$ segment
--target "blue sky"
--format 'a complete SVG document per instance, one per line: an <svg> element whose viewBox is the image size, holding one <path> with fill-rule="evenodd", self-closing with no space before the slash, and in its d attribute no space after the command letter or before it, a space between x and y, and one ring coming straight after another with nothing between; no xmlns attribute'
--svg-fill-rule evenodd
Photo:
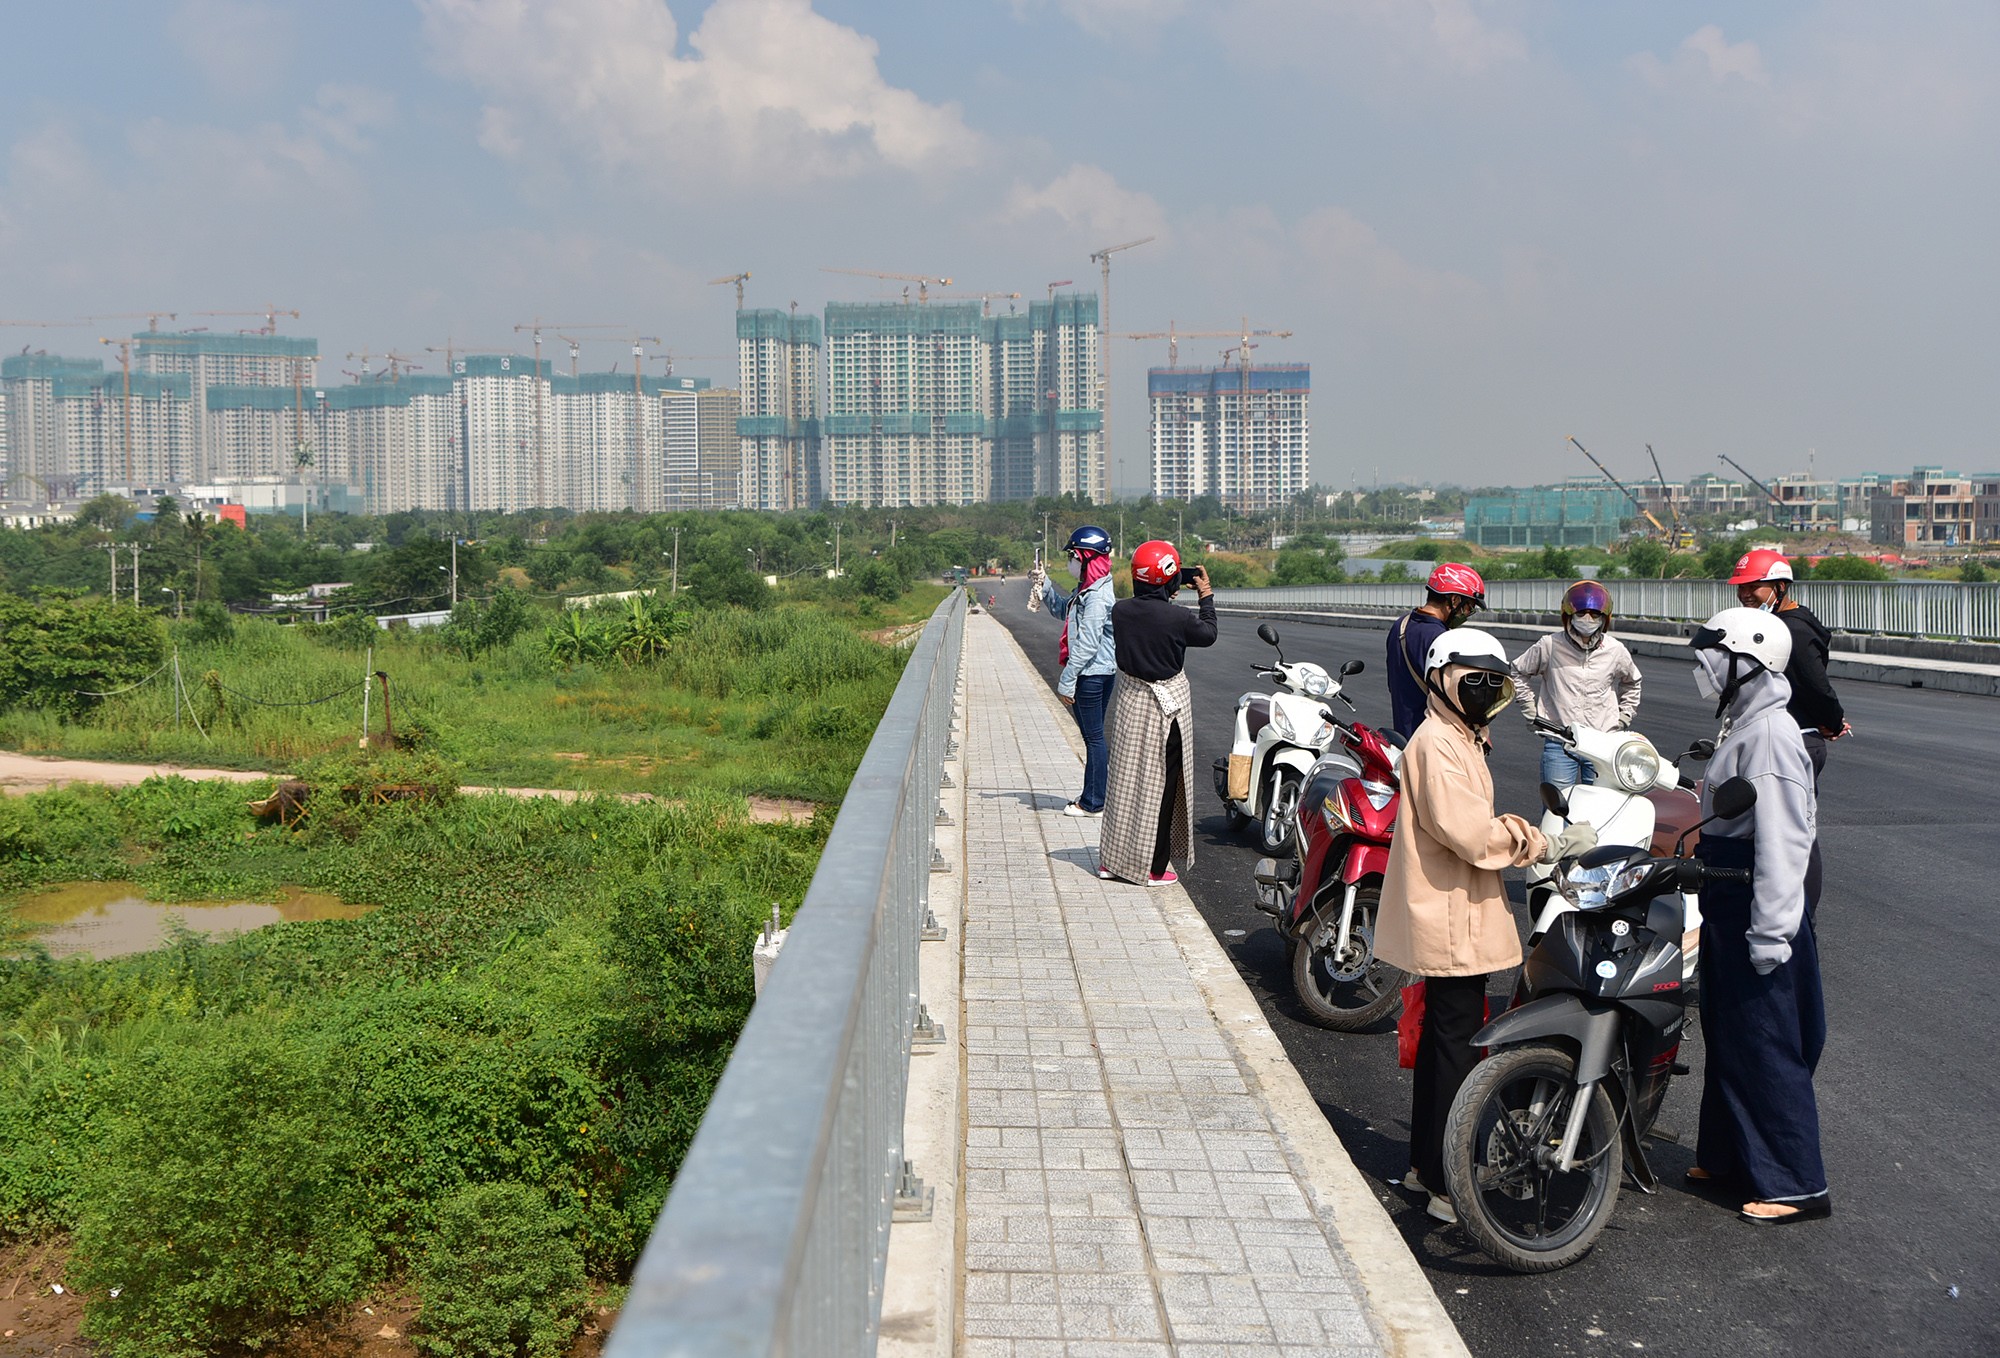
<svg viewBox="0 0 2000 1358"><path fill-rule="evenodd" d="M825 264L951 275L964 287L1038 295L1052 279L1093 283L1092 248L1145 234L1159 240L1117 257L1113 321L1121 331L1253 324L1296 331L1258 353L1314 365L1314 474L1334 486L1393 479L1526 482L1581 470L1569 433L1636 477L1650 441L1677 477L1713 468L1724 451L1761 471L1853 471L1934 462L1969 470L2000 466L1992 412L2000 274L1993 255L2000 182L2000 9L1987 0L1667 2L1495 0L352 0L340 5L157 0L144 4L21 7L0 50L0 319L141 311L297 307L336 376L348 351L514 344L513 324L535 317L626 324L689 355L678 370L733 378L732 294L706 280L749 268L751 305L875 298L891 286L817 272ZM1114 340L1115 449L1130 484L1144 465L1144 369L1165 346ZM74 331L0 330L0 343L93 352L101 324ZM1222 341L1189 341L1183 362L1214 362ZM620 345L597 344L585 364L625 359Z"/></svg>

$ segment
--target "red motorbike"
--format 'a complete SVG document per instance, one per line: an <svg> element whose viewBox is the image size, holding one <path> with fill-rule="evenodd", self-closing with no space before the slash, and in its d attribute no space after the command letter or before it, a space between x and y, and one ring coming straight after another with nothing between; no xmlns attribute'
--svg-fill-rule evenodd
<svg viewBox="0 0 2000 1358"><path fill-rule="evenodd" d="M1273 915L1289 943L1294 991L1313 1022L1338 1031L1361 1031L1397 1011L1405 978L1401 970L1378 959L1373 950L1375 923L1400 796L1397 768L1404 742L1400 733L1342 722L1327 710L1340 749L1328 751L1309 771L1301 792L1294 828L1298 851L1285 863L1261 858L1255 870L1259 908Z"/></svg>

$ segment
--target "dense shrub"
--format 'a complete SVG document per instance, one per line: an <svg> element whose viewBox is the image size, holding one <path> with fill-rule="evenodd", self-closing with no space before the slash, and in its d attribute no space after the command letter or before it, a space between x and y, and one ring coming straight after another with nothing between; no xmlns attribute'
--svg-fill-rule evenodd
<svg viewBox="0 0 2000 1358"><path fill-rule="evenodd" d="M346 1089L332 1077L326 1052L284 1033L250 1023L219 1032L187 1031L122 1064L112 1075L96 1151L83 1163L71 1277L90 1298L86 1330L112 1358L198 1358L223 1345L259 1345L299 1318L356 1295L377 1257L367 1198L353 1190L364 1144Z"/></svg>
<svg viewBox="0 0 2000 1358"><path fill-rule="evenodd" d="M419 1348L445 1358L551 1358L563 1352L574 1334L587 1296L582 1258L564 1232L562 1220L539 1193L516 1182L469 1186L447 1199L426 1242L417 1276L423 1303L420 1327L412 1338Z"/></svg>
<svg viewBox="0 0 2000 1358"><path fill-rule="evenodd" d="M35 602L0 593L0 707L22 704L66 714L85 712L103 700L97 696L136 682L159 667L165 654L164 628L152 615L102 600Z"/></svg>

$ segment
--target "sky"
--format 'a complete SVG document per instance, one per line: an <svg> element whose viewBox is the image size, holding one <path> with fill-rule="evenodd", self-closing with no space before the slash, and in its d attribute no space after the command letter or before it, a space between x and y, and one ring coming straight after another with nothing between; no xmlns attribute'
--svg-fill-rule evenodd
<svg viewBox="0 0 2000 1358"><path fill-rule="evenodd" d="M348 0L344 3L105 2L13 8L0 49L0 321L174 310L180 325L261 325L197 311L299 310L280 329L321 339L323 381L393 348L441 370L433 344L527 350L519 322L598 323L585 367L631 361L618 332L661 337L683 372L734 381L733 291L708 280L748 269L749 306L885 300L901 285L820 271L846 267L954 278L957 295L1096 285L1093 249L1152 235L1114 258L1111 322L1120 331L1269 327L1257 359L1311 363L1313 475L1325 485L1530 483L1590 470L1564 439L1573 434L1628 479L1646 475L1649 442L1673 479L1717 469L1725 452L1760 473L2000 467L1993 397L2000 335L2000 5L1981 0L1060 0ZM1163 342L1112 339L1114 481L1136 491L1146 470L1145 367L1167 361ZM129 321L62 330L0 327L0 348L93 354ZM1188 340L1182 364L1217 363L1228 340Z"/></svg>

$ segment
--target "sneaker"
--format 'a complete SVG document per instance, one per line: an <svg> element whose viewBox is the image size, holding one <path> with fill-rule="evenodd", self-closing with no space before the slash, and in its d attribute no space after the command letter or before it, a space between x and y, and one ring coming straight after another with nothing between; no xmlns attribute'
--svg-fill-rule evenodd
<svg viewBox="0 0 2000 1358"><path fill-rule="evenodd" d="M1178 877L1173 868L1169 867L1160 873L1149 875L1148 886L1161 886L1177 883Z"/></svg>
<svg viewBox="0 0 2000 1358"><path fill-rule="evenodd" d="M1102 818L1103 810L1090 810L1083 808L1079 802L1072 802L1065 805L1063 812L1064 816L1079 818Z"/></svg>
<svg viewBox="0 0 2000 1358"><path fill-rule="evenodd" d="M1427 1214L1438 1221L1450 1224L1457 1224L1458 1218L1455 1209L1450 1199L1441 1195L1430 1194L1426 1208Z"/></svg>
<svg viewBox="0 0 2000 1358"><path fill-rule="evenodd" d="M1424 1185L1415 1168L1410 1168L1400 1181L1400 1187L1411 1192L1428 1192Z"/></svg>
<svg viewBox="0 0 2000 1358"><path fill-rule="evenodd" d="M1110 881L1118 880L1115 874L1106 868L1099 866L1096 870L1096 874L1100 879Z"/></svg>

